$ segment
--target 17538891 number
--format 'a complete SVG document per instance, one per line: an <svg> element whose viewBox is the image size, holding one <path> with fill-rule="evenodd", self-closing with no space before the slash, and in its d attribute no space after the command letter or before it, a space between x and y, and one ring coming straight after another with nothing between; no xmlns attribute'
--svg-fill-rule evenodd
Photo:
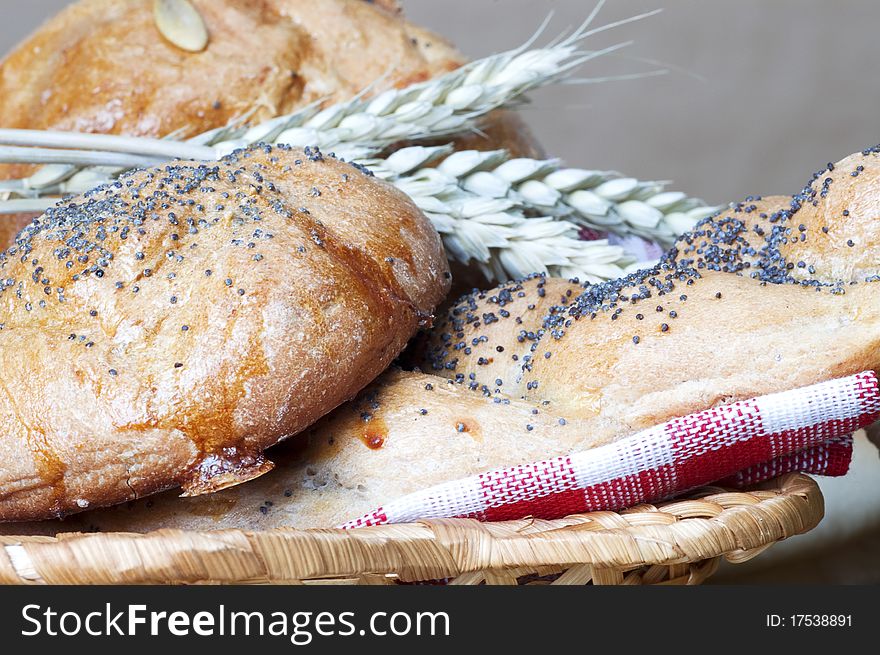
<svg viewBox="0 0 880 655"><path fill-rule="evenodd" d="M846 614L793 614L786 616L775 614L768 614L766 617L766 627L852 627L852 615Z"/></svg>

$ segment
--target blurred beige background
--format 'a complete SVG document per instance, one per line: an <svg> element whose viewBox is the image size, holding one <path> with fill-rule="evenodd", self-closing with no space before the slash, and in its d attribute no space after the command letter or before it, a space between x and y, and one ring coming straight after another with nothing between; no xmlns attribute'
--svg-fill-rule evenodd
<svg viewBox="0 0 880 655"><path fill-rule="evenodd" d="M550 153L578 166L616 170L646 179L672 179L678 189L720 204L751 194L795 193L815 169L880 141L880 67L874 41L880 18L880 1L860 0L610 0L594 22L599 25L661 7L664 13L596 36L583 44L593 50L631 39L634 43L618 55L587 63L578 75L589 77L670 69L667 75L631 81L553 87L533 94L533 104L523 112ZM880 462L876 448L862 438L858 442L855 471L845 478L821 482L827 498L827 518L814 533L778 546L750 564L724 570L717 581L880 582ZM594 5L593 0L402 0L409 18L441 33L473 57L520 45L552 10L556 13L546 33L549 38L582 22ZM66 4L67 0L0 0L6 10L0 33L0 51L6 52L44 19Z"/></svg>

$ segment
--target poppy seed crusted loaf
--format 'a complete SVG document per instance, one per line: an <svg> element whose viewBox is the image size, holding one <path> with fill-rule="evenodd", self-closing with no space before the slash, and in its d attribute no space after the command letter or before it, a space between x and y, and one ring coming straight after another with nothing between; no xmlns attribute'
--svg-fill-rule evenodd
<svg viewBox="0 0 880 655"><path fill-rule="evenodd" d="M707 219L678 240L658 266L603 284L582 286L571 281L538 276L466 296L438 320L416 363L434 375L387 372L354 402L337 410L308 432L309 448L300 454L298 463L279 473L295 491L275 520L302 526L335 525L357 517L403 495L495 468L542 460L602 445L674 418L730 402L880 368L880 240L876 233L880 207L880 150L868 148L818 172L798 195L746 199ZM242 488L232 494L253 499L261 490ZM266 495L273 477L256 483ZM387 476L388 470L406 470L407 475ZM437 451L443 456L426 458L423 453ZM381 446L370 448L367 436ZM183 524L199 525L192 517Z"/></svg>
<svg viewBox="0 0 880 655"><path fill-rule="evenodd" d="M359 170L309 149L305 152L265 146L237 152L216 163L175 163L125 175L117 182L59 204L26 228L11 249L0 257L0 451L0 520L42 518L120 502L181 484L190 495L207 492L260 475L272 467L262 456L263 449L301 430L355 394L387 366L448 292L449 274L439 235L405 195Z"/></svg>
<svg viewBox="0 0 880 655"><path fill-rule="evenodd" d="M182 499L166 496L125 509L94 513L66 530L94 525L106 530L138 531L162 528L204 529L209 528L331 527L413 492L495 468L536 461L598 446L667 420L736 400L782 391L880 367L880 241L874 235L880 211L880 155L873 149L856 154L822 171L797 195L747 199L707 219L679 240L659 266L601 285L583 286L571 281L537 276L466 296L438 320L416 361L426 373L388 370L351 402L333 412L277 452L278 469L259 479L209 497ZM15 527L18 531L57 529L54 525Z"/></svg>

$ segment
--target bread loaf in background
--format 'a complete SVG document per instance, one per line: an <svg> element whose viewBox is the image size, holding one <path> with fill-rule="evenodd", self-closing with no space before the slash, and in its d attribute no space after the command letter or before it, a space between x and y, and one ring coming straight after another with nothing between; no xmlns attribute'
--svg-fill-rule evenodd
<svg viewBox="0 0 880 655"><path fill-rule="evenodd" d="M264 449L298 432L359 391L387 367L448 292L450 275L440 239L427 218L396 188L318 152L260 146L208 163L179 162L125 175L118 181L62 203L27 226L13 248L0 256L0 453L0 520L45 518L129 500L182 484L189 495L212 491L265 473L272 465L261 456Z"/></svg>
<svg viewBox="0 0 880 655"><path fill-rule="evenodd" d="M247 115L256 123L320 100L331 103L348 99L371 85L374 92L422 81L457 68L467 60L442 38L406 21L394 0L191 0L207 24L210 40L204 52L191 53L174 46L162 37L153 19L152 0L78 0L52 18L0 62L0 126L7 128L52 129L157 137L177 133L186 138ZM512 112L499 111L488 116L480 131L463 137L461 147L480 149L507 148L515 154L534 156L540 151L522 121ZM16 233L31 217L0 217L0 248L7 247ZM0 180L27 175L32 168L0 165Z"/></svg>

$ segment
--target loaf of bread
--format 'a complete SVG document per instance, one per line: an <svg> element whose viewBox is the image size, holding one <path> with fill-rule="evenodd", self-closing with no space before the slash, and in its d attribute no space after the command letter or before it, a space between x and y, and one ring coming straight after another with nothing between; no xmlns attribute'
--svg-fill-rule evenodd
<svg viewBox="0 0 880 655"><path fill-rule="evenodd" d="M157 29L150 0L77 0L49 21L0 62L0 127L9 128L52 129L159 137L175 132L183 136L195 135L249 114L251 121L261 121L321 100L330 103L346 100L372 84L373 91L420 82L458 67L467 60L443 39L404 20L394 0L192 0L208 28L209 40L204 51L192 53L171 44ZM511 112L495 112L478 131L462 139L461 147L484 149L504 147L519 155L538 155L537 145L520 119ZM0 217L0 248L4 248L31 217ZM25 176L31 169L19 166L0 166L0 179Z"/></svg>
<svg viewBox="0 0 880 655"><path fill-rule="evenodd" d="M148 530L164 527L207 528L329 527L347 521L405 494L493 468L538 460L601 445L671 418L750 396L785 390L880 367L880 241L873 235L880 206L880 157L874 150L856 154L817 175L802 192L792 197L750 198L707 220L679 240L660 266L606 284L584 287L572 281L535 277L464 297L438 323L416 356L425 373L389 370L361 394L272 455L282 465L262 478L208 497L180 499L166 495L126 507L85 515L63 529ZM56 524L13 527L6 530L50 531L60 528Z"/></svg>
<svg viewBox="0 0 880 655"><path fill-rule="evenodd" d="M355 168L310 150L261 147L238 152L216 163L175 163L125 175L119 181L59 204L25 229L13 248L0 256L0 452L0 520L42 518L125 501L180 485L191 495L212 491L266 473L271 467L262 450L301 430L363 388L388 366L448 292L450 275L440 239L428 220L403 193Z"/></svg>

